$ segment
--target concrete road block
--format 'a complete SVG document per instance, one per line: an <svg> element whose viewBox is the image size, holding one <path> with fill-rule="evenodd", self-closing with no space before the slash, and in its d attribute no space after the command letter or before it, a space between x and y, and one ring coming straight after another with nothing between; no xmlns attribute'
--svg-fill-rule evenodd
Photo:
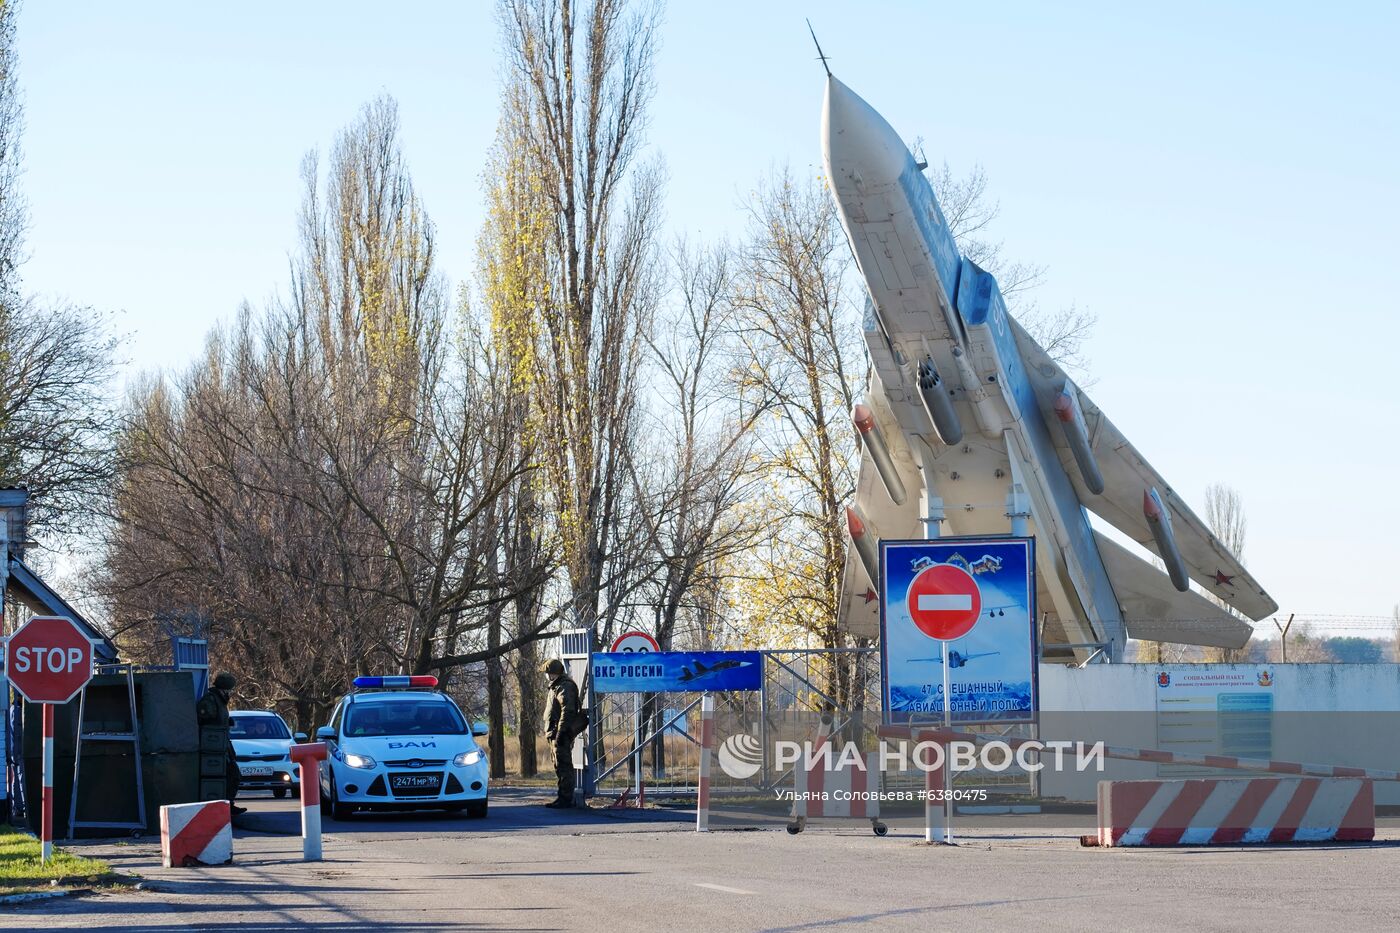
<svg viewBox="0 0 1400 933"><path fill-rule="evenodd" d="M1376 833L1373 785L1370 780L1326 778L1257 778L1160 781L1100 781L1098 789L1099 845L1108 846L1236 845L1270 843L1371 841Z"/></svg>
<svg viewBox="0 0 1400 933"><path fill-rule="evenodd" d="M162 863L164 867L189 867L227 864L232 861L231 804L227 799L197 803L169 805L160 807L161 829Z"/></svg>

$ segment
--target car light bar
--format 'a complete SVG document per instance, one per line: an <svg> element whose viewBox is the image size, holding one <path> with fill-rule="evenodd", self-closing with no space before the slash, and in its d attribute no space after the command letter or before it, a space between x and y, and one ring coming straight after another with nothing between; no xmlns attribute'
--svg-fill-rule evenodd
<svg viewBox="0 0 1400 933"><path fill-rule="evenodd" d="M435 687L439 684L437 677L430 675L393 675L391 676L359 676L354 679L353 686L363 688L375 687L388 688Z"/></svg>

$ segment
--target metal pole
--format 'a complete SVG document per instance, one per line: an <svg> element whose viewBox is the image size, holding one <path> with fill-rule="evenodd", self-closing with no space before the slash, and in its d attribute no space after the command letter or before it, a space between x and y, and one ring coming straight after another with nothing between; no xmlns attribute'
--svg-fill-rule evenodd
<svg viewBox="0 0 1400 933"><path fill-rule="evenodd" d="M43 745L42 762L41 819L41 862L46 864L53 858L54 763L54 744L55 718L54 703L42 703L42 741Z"/></svg>
<svg viewBox="0 0 1400 933"><path fill-rule="evenodd" d="M633 773L633 789L634 799L640 796L643 766L644 746L641 741L644 732L642 723L643 705L641 693L634 693L634 752L632 769Z"/></svg>
<svg viewBox="0 0 1400 933"><path fill-rule="evenodd" d="M944 843L953 845L953 834L951 825L952 805L952 769L945 756L943 775ZM944 642L942 651L943 661L943 708L945 729L951 730L952 725L951 712L950 669L951 642Z"/></svg>
<svg viewBox="0 0 1400 933"><path fill-rule="evenodd" d="M309 758L303 762L301 767L300 794L302 806L303 858L307 861L320 861L322 857L322 835L319 793L319 761L314 758Z"/></svg>
<svg viewBox="0 0 1400 933"><path fill-rule="evenodd" d="M769 744L768 737L767 669L768 653L764 652L760 654L760 725L761 767L761 779L762 785L766 790L769 786L768 779L769 774L768 757Z"/></svg>
<svg viewBox="0 0 1400 933"><path fill-rule="evenodd" d="M944 504L935 486L934 467L934 454L926 442L920 442L920 456L924 479L924 496L925 514L922 520L926 539L933 540L941 536L941 525L945 518Z"/></svg>
<svg viewBox="0 0 1400 933"><path fill-rule="evenodd" d="M701 747L699 767L696 832L709 832L709 824L710 779L711 751L714 741L714 698L707 693L702 697L701 712Z"/></svg>
<svg viewBox="0 0 1400 933"><path fill-rule="evenodd" d="M1010 520L1010 528L1012 536L1021 537L1027 536L1030 513L1026 495L1019 483L1012 483L1009 488L1007 499L1007 516Z"/></svg>

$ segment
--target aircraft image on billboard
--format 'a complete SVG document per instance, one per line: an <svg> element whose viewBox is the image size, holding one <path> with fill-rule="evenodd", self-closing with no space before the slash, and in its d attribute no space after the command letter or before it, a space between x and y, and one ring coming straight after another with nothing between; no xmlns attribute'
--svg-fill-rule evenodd
<svg viewBox="0 0 1400 933"><path fill-rule="evenodd" d="M950 650L948 658L950 669L959 669L966 666L968 662L979 658L1000 655L1001 651L992 651L964 654L956 650ZM936 656L925 658L913 658L908 660L916 662L932 662L938 664L942 664L943 658L941 652Z"/></svg>
<svg viewBox="0 0 1400 933"><path fill-rule="evenodd" d="M697 660L691 665L683 666L678 681L682 683L688 683L713 676L723 671L751 666L752 662L729 659L718 662L711 666L707 666Z"/></svg>

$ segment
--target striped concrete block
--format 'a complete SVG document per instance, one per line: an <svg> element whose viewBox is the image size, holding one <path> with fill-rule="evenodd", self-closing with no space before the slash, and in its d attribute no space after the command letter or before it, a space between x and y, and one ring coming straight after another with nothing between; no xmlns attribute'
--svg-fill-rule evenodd
<svg viewBox="0 0 1400 933"><path fill-rule="evenodd" d="M188 867L226 864L232 861L231 809L229 801L220 800L189 804L167 805L160 807L162 858L163 867Z"/></svg>
<svg viewBox="0 0 1400 933"><path fill-rule="evenodd" d="M834 753L828 756L814 754L810 760L805 758L794 771L795 781L794 816L802 818L835 817L840 818L874 819L880 815L879 791L881 773L878 753L867 753L864 771L851 762L844 768L833 767L839 757Z"/></svg>
<svg viewBox="0 0 1400 933"><path fill-rule="evenodd" d="M1371 841L1375 834L1374 790L1371 780L1322 778L1260 778L1159 781L1101 781L1098 786L1099 846L1239 845L1244 844L1337 841Z"/></svg>

